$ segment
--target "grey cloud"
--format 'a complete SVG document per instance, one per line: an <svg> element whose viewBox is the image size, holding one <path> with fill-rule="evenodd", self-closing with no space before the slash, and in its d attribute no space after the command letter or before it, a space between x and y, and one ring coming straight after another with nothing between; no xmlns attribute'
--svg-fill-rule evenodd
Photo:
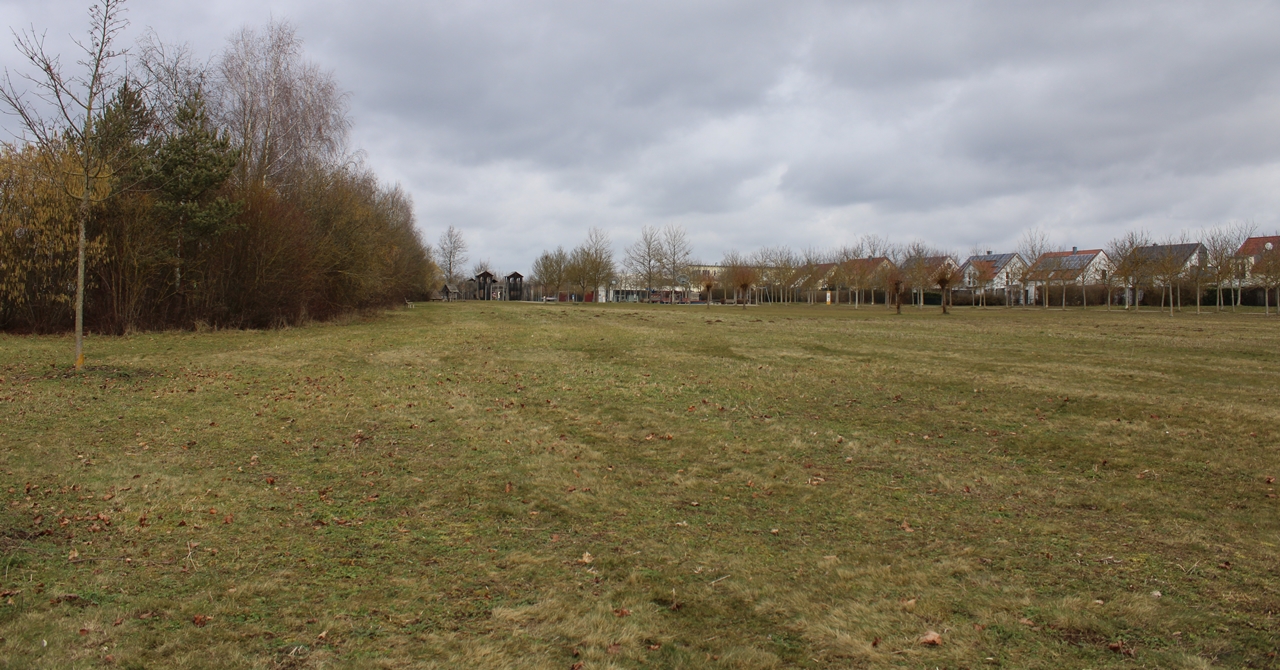
<svg viewBox="0 0 1280 670"><path fill-rule="evenodd" d="M611 230L619 249L644 224L688 226L702 258L765 244L836 245L868 232L903 240L918 237L962 252L975 244L1007 248L1030 225L1048 226L1063 245L1095 246L1126 228L1143 227L1157 234L1249 217L1268 229L1277 225L1280 118L1280 6L1270 2L819 2L607 2L579 0L468 2L213 1L199 5L137 0L130 16L137 25L155 24L162 36L213 52L235 26L282 17L296 23L312 57L334 70L351 93L355 139L379 174L401 181L413 195L428 240L451 223L473 238L473 255L505 268L522 269L542 247L576 243L593 224ZM50 5L33 1L0 3L0 14L79 32L81 5L65 0Z"/></svg>

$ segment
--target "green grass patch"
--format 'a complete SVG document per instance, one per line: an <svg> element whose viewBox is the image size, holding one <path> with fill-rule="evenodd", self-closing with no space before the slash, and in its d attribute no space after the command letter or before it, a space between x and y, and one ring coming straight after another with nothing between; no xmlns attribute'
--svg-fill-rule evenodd
<svg viewBox="0 0 1280 670"><path fill-rule="evenodd" d="M89 339L90 369L67 371L67 337L0 337L0 667L457 667L907 667L1277 667L1279 464L1280 323L1257 316L958 308L955 314L844 307L736 308L465 303L426 305L364 321L264 332L169 333ZM942 636L940 646L919 643L930 630Z"/></svg>

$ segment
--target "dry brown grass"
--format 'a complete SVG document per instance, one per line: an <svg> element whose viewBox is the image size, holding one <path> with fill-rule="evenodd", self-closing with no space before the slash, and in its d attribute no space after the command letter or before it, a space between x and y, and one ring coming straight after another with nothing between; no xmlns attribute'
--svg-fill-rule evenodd
<svg viewBox="0 0 1280 670"><path fill-rule="evenodd" d="M62 338L0 338L0 471L9 500L1 519L0 665L17 667L456 667L829 667L1276 667L1276 551L1280 538L1275 492L1280 323L1250 315L1179 315L997 309L893 314L845 308L723 309L468 303L430 306L366 321L272 332L177 333L90 340L97 364L81 376L51 366L68 348ZM919 644L929 630L941 634L942 645Z"/></svg>

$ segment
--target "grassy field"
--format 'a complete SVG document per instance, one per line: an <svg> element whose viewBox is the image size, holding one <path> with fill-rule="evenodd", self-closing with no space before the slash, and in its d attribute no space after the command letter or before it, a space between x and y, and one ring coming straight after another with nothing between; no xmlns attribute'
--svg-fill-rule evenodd
<svg viewBox="0 0 1280 670"><path fill-rule="evenodd" d="M1248 316L960 308L945 318L934 309L756 308L466 303L425 305L367 320L270 332L167 333L89 340L90 370L70 372L68 338L0 336L0 563L0 667L481 667L1276 668L1280 626L1280 503L1272 477L1280 475L1280 319Z"/></svg>

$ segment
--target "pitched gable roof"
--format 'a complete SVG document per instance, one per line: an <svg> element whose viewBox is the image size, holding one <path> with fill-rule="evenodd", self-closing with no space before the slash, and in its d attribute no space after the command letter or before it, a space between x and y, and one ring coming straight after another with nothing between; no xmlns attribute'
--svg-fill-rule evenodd
<svg viewBox="0 0 1280 670"><path fill-rule="evenodd" d="M1163 245L1153 244L1134 248L1131 252L1138 258L1147 261L1162 261L1168 259L1176 259L1184 266L1195 255L1203 250L1201 243L1182 243L1184 244Z"/></svg>
<svg viewBox="0 0 1280 670"><path fill-rule="evenodd" d="M1235 254L1240 257L1248 257L1255 258L1263 253L1266 249L1266 244L1270 243L1273 249L1280 249L1280 236L1268 236L1264 237L1252 237L1247 239Z"/></svg>
<svg viewBox="0 0 1280 670"><path fill-rule="evenodd" d="M988 264L993 274L997 274L1002 271L1012 262L1016 259L1025 263L1019 254L1015 252L1014 253L992 254L975 255L966 260L965 265L972 265L978 263Z"/></svg>
<svg viewBox="0 0 1280 670"><path fill-rule="evenodd" d="M1038 282L1049 281L1071 281L1078 280L1096 258L1103 253L1101 249L1092 250L1078 250L1059 252L1049 252L1041 255L1027 271L1027 280Z"/></svg>

